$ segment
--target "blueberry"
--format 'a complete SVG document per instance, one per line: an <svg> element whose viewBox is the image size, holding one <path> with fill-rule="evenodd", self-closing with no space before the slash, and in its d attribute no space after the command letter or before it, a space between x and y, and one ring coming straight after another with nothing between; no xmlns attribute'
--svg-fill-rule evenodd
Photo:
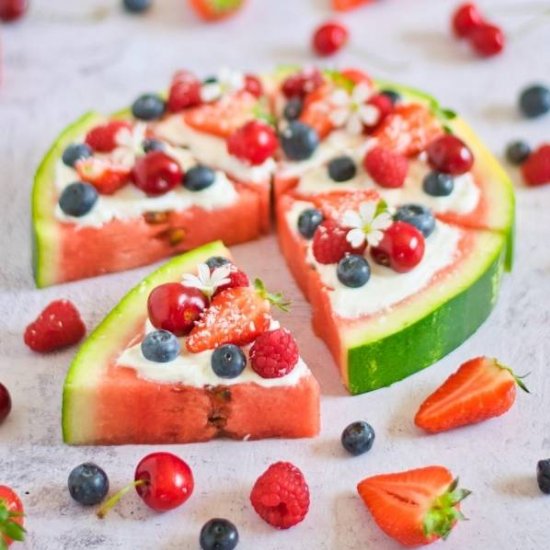
<svg viewBox="0 0 550 550"><path fill-rule="evenodd" d="M394 219L398 221L406 222L415 227L427 238L435 229L435 219L431 210L423 205L415 204L405 204L397 209Z"/></svg>
<svg viewBox="0 0 550 550"><path fill-rule="evenodd" d="M69 167L74 167L77 161L85 159L91 157L93 153L91 148L86 144L83 143L79 144L72 144L67 147L63 153L62 160L65 165Z"/></svg>
<svg viewBox="0 0 550 550"><path fill-rule="evenodd" d="M389 89L386 89L379 92L383 95L387 96L395 106L396 102L397 104L401 99L401 95L397 92L393 90Z"/></svg>
<svg viewBox="0 0 550 550"><path fill-rule="evenodd" d="M281 146L286 156L291 160L299 161L308 159L312 156L319 144L319 138L317 132L311 127L303 123L296 121L291 121L285 129L281 133Z"/></svg>
<svg viewBox="0 0 550 550"><path fill-rule="evenodd" d="M220 256L214 256L212 257L211 257L205 262L211 270L231 263L228 259Z"/></svg>
<svg viewBox="0 0 550 550"><path fill-rule="evenodd" d="M448 196L454 191L454 182L453 177L449 174L441 173L443 172L432 171L426 175L423 181L423 188L424 192L432 196Z"/></svg>
<svg viewBox="0 0 550 550"><path fill-rule="evenodd" d="M302 211L298 219L297 223L300 234L304 237L308 239L312 238L317 228L324 219L322 212L313 208Z"/></svg>
<svg viewBox="0 0 550 550"><path fill-rule="evenodd" d="M236 526L228 520L220 518L215 518L208 521L202 528L200 534L200 546L202 550L233 550L237 545L239 541L239 535Z"/></svg>
<svg viewBox="0 0 550 550"><path fill-rule="evenodd" d="M542 85L532 85L522 91L519 101L519 105L520 109L525 116L529 118L536 118L550 111L550 89Z"/></svg>
<svg viewBox="0 0 550 550"><path fill-rule="evenodd" d="M328 165L328 172L331 179L337 182L344 182L354 178L357 172L356 162L350 156L341 156L331 160Z"/></svg>
<svg viewBox="0 0 550 550"><path fill-rule="evenodd" d="M131 109L134 117L138 119L148 121L160 118L164 114L166 106L165 102L158 94L143 94L134 102Z"/></svg>
<svg viewBox="0 0 550 550"><path fill-rule="evenodd" d="M303 101L298 97L292 97L286 104L284 110L284 118L290 121L295 120L299 118L302 112L303 108Z"/></svg>
<svg viewBox="0 0 550 550"><path fill-rule="evenodd" d="M164 363L172 361L179 355L180 349L180 342L173 333L165 330L157 330L148 334L141 343L141 350L144 357L149 360L160 363Z"/></svg>
<svg viewBox="0 0 550 550"><path fill-rule="evenodd" d="M352 254L344 257L338 262L337 271L338 280L344 285L351 288L356 288L364 286L370 278L371 272L370 266L367 260L363 256Z"/></svg>
<svg viewBox="0 0 550 550"><path fill-rule="evenodd" d="M364 421L357 421L347 426L343 432L341 438L342 445L349 453L355 456L363 454L371 449L373 445L375 437L375 432L371 425Z"/></svg>
<svg viewBox="0 0 550 550"><path fill-rule="evenodd" d="M183 182L183 186L190 191L201 191L211 186L215 182L216 174L211 168L204 166L198 165L189 169L185 174Z"/></svg>
<svg viewBox="0 0 550 550"><path fill-rule="evenodd" d="M145 139L142 144L143 149L145 153L148 153L154 151L163 151L167 148L166 147L165 143L159 140L153 139Z"/></svg>
<svg viewBox="0 0 550 550"><path fill-rule="evenodd" d="M74 182L65 187L59 199L59 205L62 211L66 214L75 217L81 217L88 213L94 206L98 199L98 193L94 186L87 183L79 182Z"/></svg>
<svg viewBox="0 0 550 550"><path fill-rule="evenodd" d="M211 357L211 366L216 375L222 378L234 378L240 375L246 366L246 357L240 347L232 344L226 344L215 349Z"/></svg>
<svg viewBox="0 0 550 550"><path fill-rule="evenodd" d="M92 463L83 463L72 470L68 479L68 487L71 497L80 504L87 506L95 505L101 503L109 492L109 481L107 476L103 469Z"/></svg>
<svg viewBox="0 0 550 550"><path fill-rule="evenodd" d="M537 479L538 485L541 491L546 494L550 494L550 459L547 459L538 461L537 466Z"/></svg>
<svg viewBox="0 0 550 550"><path fill-rule="evenodd" d="M130 12L135 13L141 13L149 9L152 4L152 0L123 0L123 4L125 9Z"/></svg>
<svg viewBox="0 0 550 550"><path fill-rule="evenodd" d="M508 161L512 164L517 165L521 165L529 156L531 152L531 147L524 141L519 140L510 143L506 149L506 157Z"/></svg>

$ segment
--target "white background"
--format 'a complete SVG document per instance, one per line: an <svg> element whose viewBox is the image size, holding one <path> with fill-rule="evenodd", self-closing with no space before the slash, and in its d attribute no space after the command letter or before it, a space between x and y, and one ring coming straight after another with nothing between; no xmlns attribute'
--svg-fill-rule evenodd
<svg viewBox="0 0 550 550"><path fill-rule="evenodd" d="M247 9L234 20L210 26L199 23L179 0L157 0L155 8L146 18L124 15L115 0L35 0L29 17L16 25L2 27L3 75L0 97L0 380L10 388L15 406L10 417L0 429L0 482L14 487L25 501L29 534L25 548L44 550L79 549L196 549L201 525L214 515L228 517L240 527L242 549L392 549L398 547L376 528L355 492L355 484L367 475L435 464L447 465L473 493L462 508L471 521L459 525L445 544L445 549L532 550L550 547L550 498L540 494L535 481L536 460L550 456L550 306L550 188L524 189L513 172L518 189L518 244L515 271L505 279L500 301L487 323L464 345L431 368L391 388L353 398L346 395L324 345L309 330L309 310L288 275L273 238L235 248L236 257L251 274L261 276L271 288L284 290L295 300L294 310L284 321L296 334L303 354L321 382L323 430L318 439L298 441L218 442L169 447L193 466L197 491L184 507L161 516L151 512L132 494L103 522L70 500L65 483L72 466L93 459L108 472L114 490L131 480L136 462L153 447L69 448L60 439L60 407L63 378L75 350L47 356L34 355L22 345L23 328L52 298L71 298L78 306L91 329L150 268L39 291L32 288L29 206L33 172L46 149L64 126L91 107L107 113L127 105L141 92L164 89L174 69L186 67L206 76L224 65L264 71L277 64L312 62L307 43L313 26L329 15L324 0L250 0ZM343 17L352 32L353 44L331 64L363 66L376 75L427 89L464 114L499 156L508 140L521 136L536 144L549 136L550 118L524 122L514 107L520 87L550 76L550 16L530 25L546 2L490 0L479 3L512 35L505 54L493 60L479 60L448 35L448 19L455 2L443 0L384 0ZM477 354L494 355L521 373L531 372L527 382L533 394L521 395L510 414L482 425L428 438L417 431L411 422L418 405L458 364ZM286 532L275 531L254 515L247 498L254 481L270 462L290 459L303 470L311 486L312 507L304 523ZM343 427L355 419L368 419L378 435L372 452L357 458L346 456L338 441ZM108 17L93 19L98 7Z"/></svg>

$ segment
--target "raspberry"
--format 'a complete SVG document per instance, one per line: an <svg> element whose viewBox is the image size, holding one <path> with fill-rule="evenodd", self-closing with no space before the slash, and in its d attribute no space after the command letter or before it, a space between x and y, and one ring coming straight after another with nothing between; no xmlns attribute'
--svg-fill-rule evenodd
<svg viewBox="0 0 550 550"><path fill-rule="evenodd" d="M375 147L366 154L364 161L364 165L365 169L378 185L388 188L397 188L403 186L408 170L408 161L406 157L381 147Z"/></svg>
<svg viewBox="0 0 550 550"><path fill-rule="evenodd" d="M320 264L325 264L338 263L347 253L361 254L365 251L366 243L358 248L354 248L346 239L349 229L340 226L335 222L331 220L326 220L319 225L313 237L312 251L315 258Z"/></svg>
<svg viewBox="0 0 550 550"><path fill-rule="evenodd" d="M95 152L107 153L112 151L117 147L116 136L121 129L130 129L131 127L129 122L118 120L114 120L96 127L90 130L86 136L85 141Z"/></svg>
<svg viewBox="0 0 550 550"><path fill-rule="evenodd" d="M281 328L263 333L255 341L250 351L250 357L252 369L263 378L278 378L284 376L293 370L297 363L299 358L299 350L295 339L289 331Z"/></svg>
<svg viewBox="0 0 550 550"><path fill-rule="evenodd" d="M251 492L250 499L255 510L262 519L274 527L281 529L287 529L301 522L307 514L310 502L309 488L301 471L295 466L288 462L278 462L271 465L257 480Z"/></svg>
<svg viewBox="0 0 550 550"><path fill-rule="evenodd" d="M86 331L85 326L76 307L70 302L66 300L58 300L49 304L34 322L28 325L25 331L24 338L25 344L33 350L39 352L48 352L69 346L76 343L82 339Z"/></svg>
<svg viewBox="0 0 550 550"><path fill-rule="evenodd" d="M221 292L230 288L245 287L249 286L250 282L248 276L244 272L240 270L235 266L231 264L231 270L228 276L230 282L223 285L217 287L214 296Z"/></svg>
<svg viewBox="0 0 550 550"><path fill-rule="evenodd" d="M532 153L523 164L521 168L525 183L530 186L536 186L550 183L550 144L544 144Z"/></svg>

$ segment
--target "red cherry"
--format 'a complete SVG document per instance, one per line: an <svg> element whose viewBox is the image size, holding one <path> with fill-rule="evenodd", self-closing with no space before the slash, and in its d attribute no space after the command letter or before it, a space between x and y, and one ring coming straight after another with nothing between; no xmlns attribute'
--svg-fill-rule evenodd
<svg viewBox="0 0 550 550"><path fill-rule="evenodd" d="M201 81L195 75L188 71L181 70L174 75L170 89L167 103L167 107L170 112L177 112L201 104Z"/></svg>
<svg viewBox="0 0 550 550"><path fill-rule="evenodd" d="M544 144L530 154L526 161L522 164L521 168L525 183L529 186L537 186L546 184L550 184L550 144Z"/></svg>
<svg viewBox="0 0 550 550"><path fill-rule="evenodd" d="M245 75L245 90L258 98L262 96L263 92L263 86L259 78L254 75L247 74L249 75Z"/></svg>
<svg viewBox="0 0 550 550"><path fill-rule="evenodd" d="M161 151L152 151L141 157L137 161L134 168L134 184L149 196L156 196L164 194L173 189L182 182L183 173L178 163L172 157Z"/></svg>
<svg viewBox="0 0 550 550"><path fill-rule="evenodd" d="M484 23L483 19L477 7L472 3L466 3L461 5L460 5L454 13L452 19L452 28L456 36L462 38L467 37L471 34L473 30L480 26Z"/></svg>
<svg viewBox="0 0 550 550"><path fill-rule="evenodd" d="M14 21L18 19L23 16L26 12L29 4L28 0L0 0L0 20L6 22Z"/></svg>
<svg viewBox="0 0 550 550"><path fill-rule="evenodd" d="M228 138L227 145L228 152L234 156L253 165L257 165L261 164L276 152L278 145L278 138L273 128L266 123L256 120L252 120L237 130Z"/></svg>
<svg viewBox="0 0 550 550"><path fill-rule="evenodd" d="M208 301L204 294L198 289L187 287L179 283L166 283L155 288L150 294L148 300L148 310L149 318L154 327L158 329L163 329L171 332L178 336L183 336L189 333L202 312L208 305Z"/></svg>
<svg viewBox="0 0 550 550"><path fill-rule="evenodd" d="M476 52L478 54L483 57L488 57L496 55L503 51L505 44L505 35L500 27L490 24L483 24L472 31L468 37L472 46Z"/></svg>
<svg viewBox="0 0 550 550"><path fill-rule="evenodd" d="M325 81L321 72L316 68L312 68L310 69L305 69L287 78L282 85L282 91L286 98L298 97L302 98L311 93L321 86Z"/></svg>
<svg viewBox="0 0 550 550"><path fill-rule="evenodd" d="M86 134L85 141L95 152L107 153L113 151L117 146L116 138L119 131L123 129L130 129L131 125L128 121L113 120L93 128Z"/></svg>
<svg viewBox="0 0 550 550"><path fill-rule="evenodd" d="M408 272L420 263L424 254L425 246L425 241L421 232L414 226L405 222L397 221L392 224L384 233L383 239L378 246L371 248L371 254L374 260L379 264L391 267L395 271L401 273Z"/></svg>
<svg viewBox="0 0 550 550"><path fill-rule="evenodd" d="M1 425L10 413L12 404L11 399L9 392L5 386L0 382L0 423Z"/></svg>
<svg viewBox="0 0 550 550"><path fill-rule="evenodd" d="M473 153L463 141L454 135L447 134L438 138L430 143L427 148L428 161L431 167L440 172L453 175L460 175L466 173L472 168L474 161Z"/></svg>
<svg viewBox="0 0 550 550"><path fill-rule="evenodd" d="M329 22L318 27L314 33L312 41L312 46L315 52L321 56L329 56L334 54L340 50L348 41L349 37L349 33L346 27L339 23L335 22Z"/></svg>
<svg viewBox="0 0 550 550"><path fill-rule="evenodd" d="M187 463L171 453L165 452L157 452L145 456L137 465L134 478L136 482L143 482L136 485L136 491L146 505L158 512L164 512L175 508L186 502L193 492L194 486L193 474Z"/></svg>

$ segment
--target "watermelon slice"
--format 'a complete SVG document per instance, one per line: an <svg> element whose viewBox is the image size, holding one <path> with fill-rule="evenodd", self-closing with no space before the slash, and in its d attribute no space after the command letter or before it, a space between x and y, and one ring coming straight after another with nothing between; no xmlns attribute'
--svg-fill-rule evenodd
<svg viewBox="0 0 550 550"><path fill-rule="evenodd" d="M65 380L63 396L63 436L67 443L76 445L99 444L153 444L204 441L220 436L238 439L255 439L273 437L311 437L319 432L319 385L302 360L285 378L264 380L248 366L238 378L230 380L219 378L212 372L208 384L197 383L196 372L203 354L197 354L197 365L193 364L194 355L184 351L188 360L184 367L178 364L178 382L164 380L164 369L174 369L171 363L147 363L157 370L155 375L139 375L137 367L118 360L123 352L142 340L147 318L147 301L150 291L162 283L181 281L185 273L196 272L197 266L213 256L230 257L229 251L219 242L214 242L172 259L130 291L88 338L75 357Z"/></svg>

